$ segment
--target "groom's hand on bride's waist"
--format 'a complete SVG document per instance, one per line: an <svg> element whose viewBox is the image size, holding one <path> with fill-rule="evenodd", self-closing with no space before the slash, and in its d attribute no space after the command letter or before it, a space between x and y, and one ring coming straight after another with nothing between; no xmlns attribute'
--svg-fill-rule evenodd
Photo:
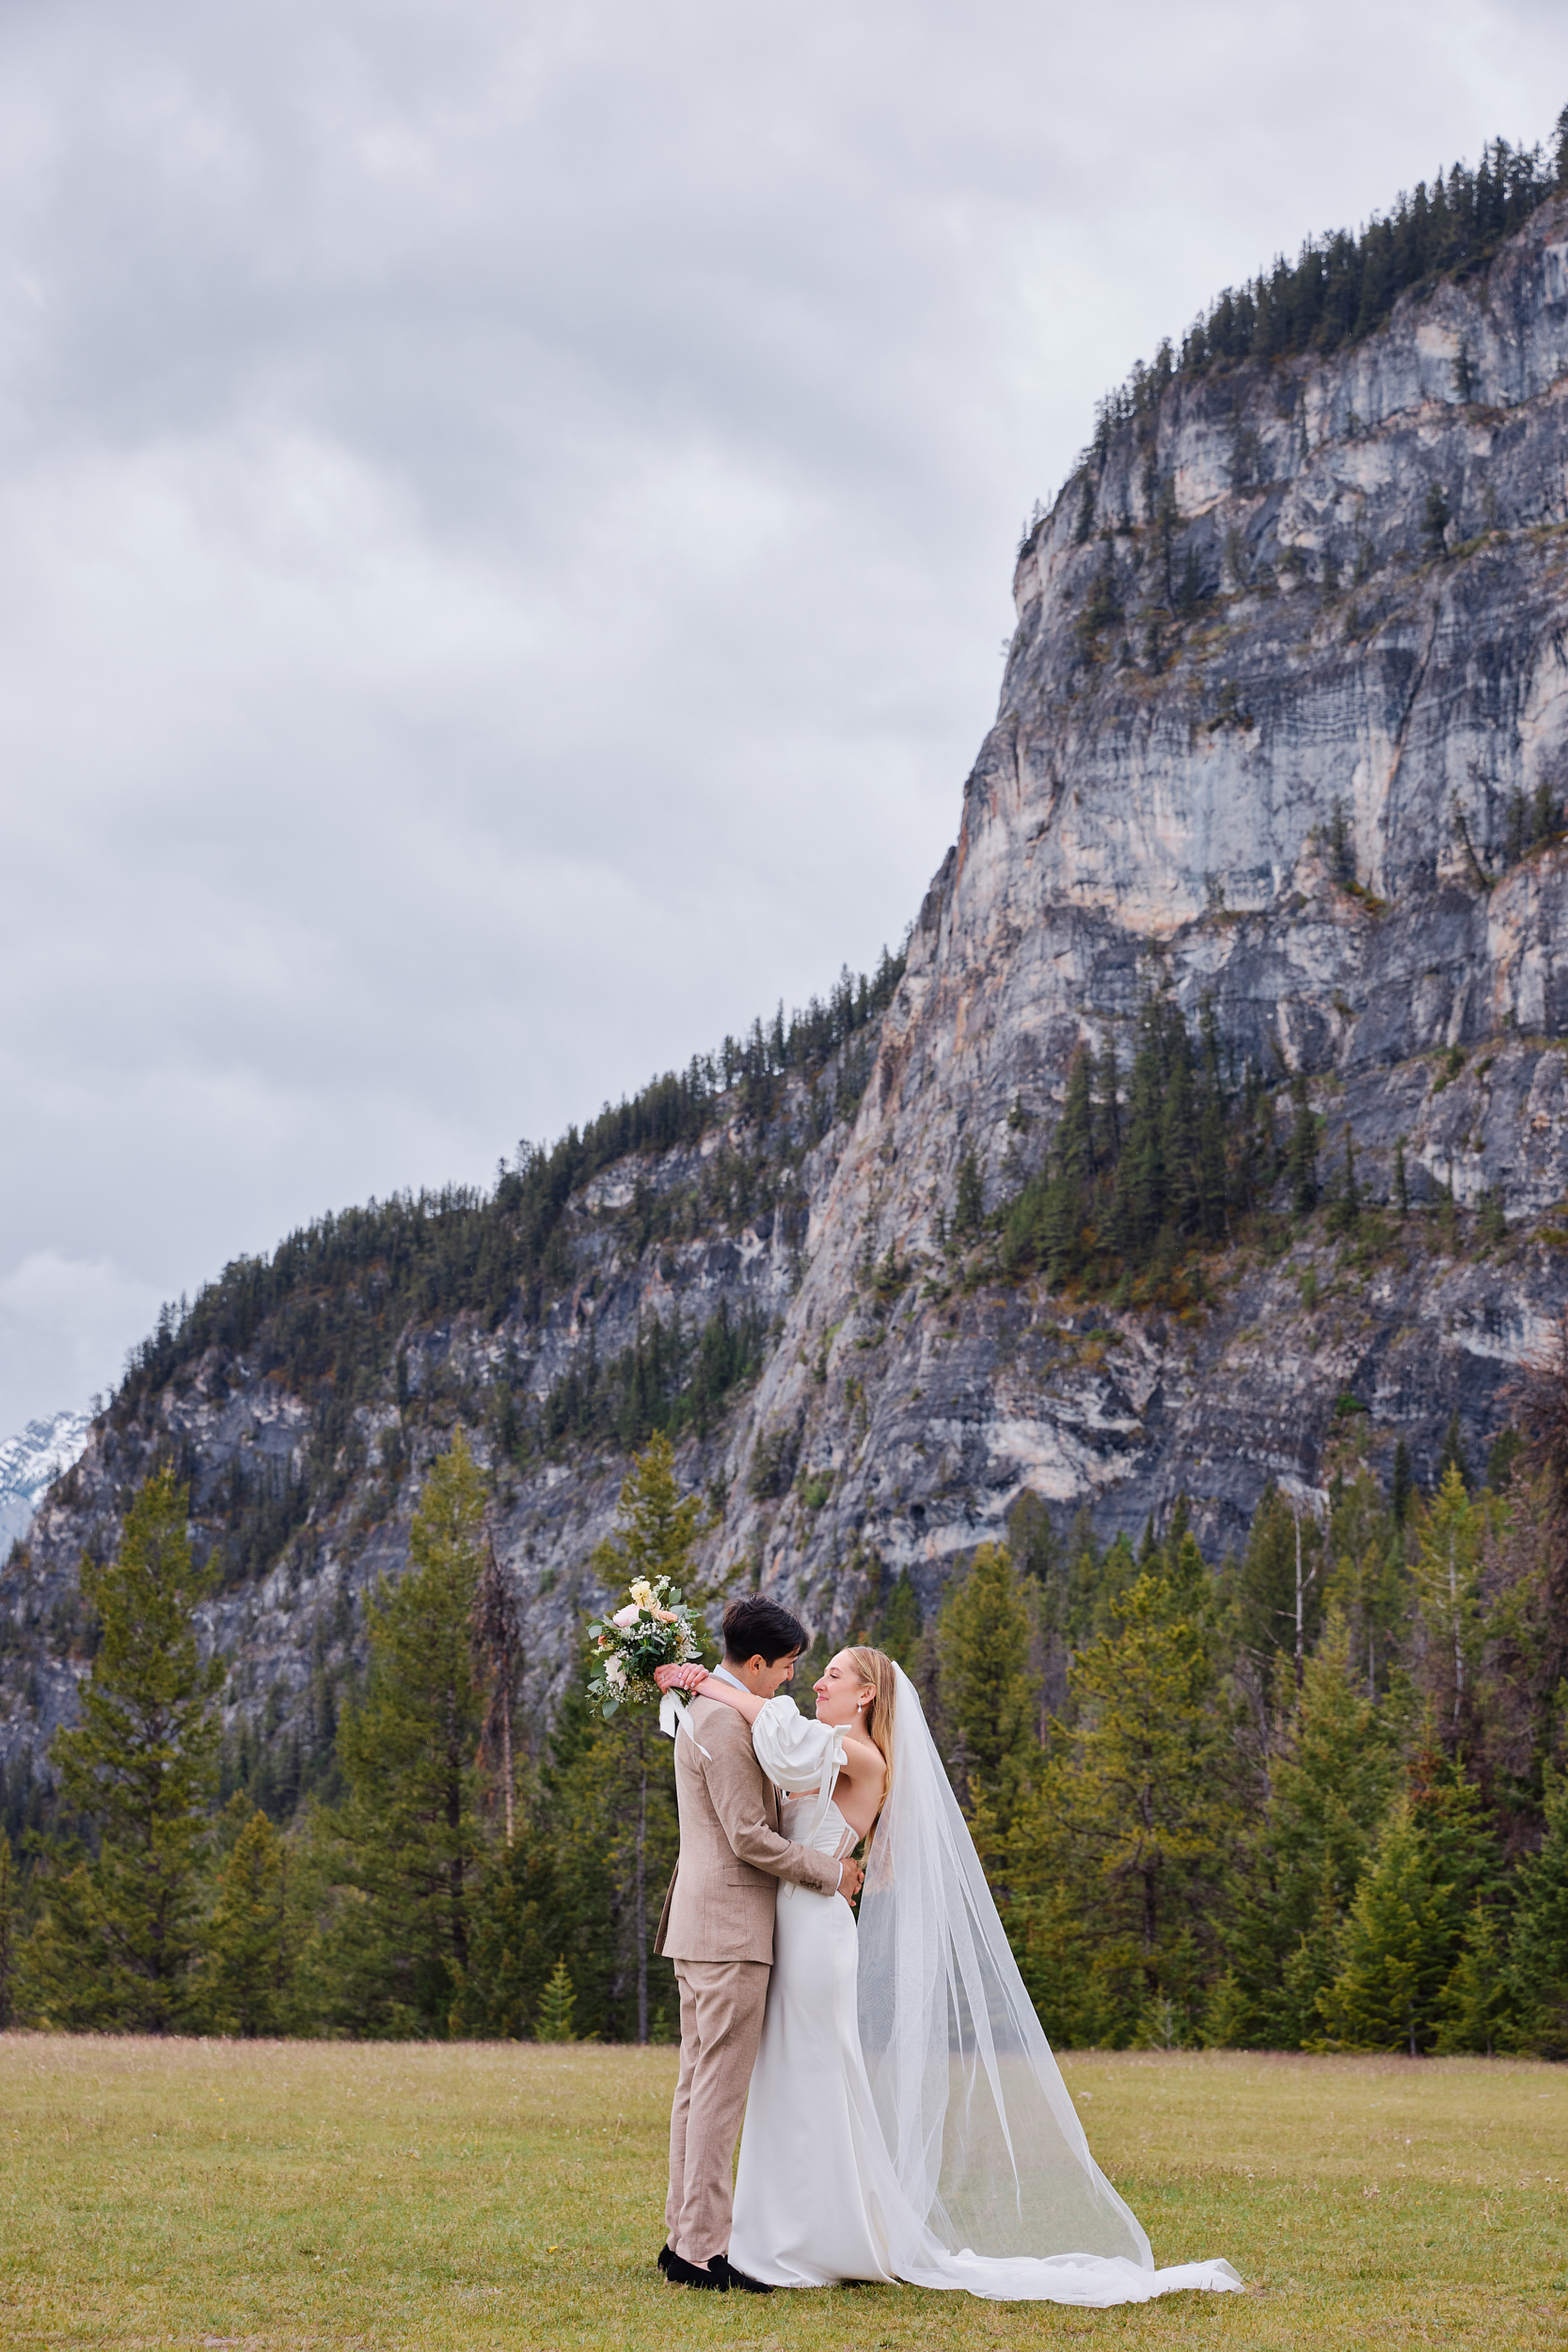
<svg viewBox="0 0 1568 2352"><path fill-rule="evenodd" d="M705 1667L690 1662L659 1665L655 1670L654 1679L662 1692L677 1689L692 1692L697 1692L709 1677Z"/></svg>
<svg viewBox="0 0 1568 2352"><path fill-rule="evenodd" d="M841 1875L837 1892L852 1904L863 1883L863 1874L861 1866L851 1857L847 1857L841 1866Z"/></svg>

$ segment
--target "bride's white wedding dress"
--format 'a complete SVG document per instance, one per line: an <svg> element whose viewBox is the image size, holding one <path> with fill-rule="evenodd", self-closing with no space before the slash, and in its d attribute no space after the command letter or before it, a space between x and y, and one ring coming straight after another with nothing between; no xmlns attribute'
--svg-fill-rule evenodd
<svg viewBox="0 0 1568 2352"><path fill-rule="evenodd" d="M848 1902L782 1884L776 1908L773 1961L763 2032L751 2080L736 2188L729 2258L743 2271L776 2285L817 2286L844 2280L895 2280L887 2198L896 2193L861 2051L857 2012L857 1928ZM781 1808L781 1836L840 1857L858 1841L835 1804L815 1824L816 1795L786 1797ZM765 1713L752 1735L760 1757L777 1748L772 1722ZM817 1732L785 1702L801 1733ZM789 1742L798 1755L804 1743L798 1736Z"/></svg>
<svg viewBox="0 0 1568 2352"><path fill-rule="evenodd" d="M846 2280L896 2280L989 2296L1108 2307L1187 2288L1239 2289L1243 2282L1224 2260L1155 2270L1146 2233L1098 2168L1027 1995L911 1684L899 1674L893 1788L873 1841L858 1928L847 1903L787 1885L780 1888L767 2015L750 2090L736 2180L729 2258L740 2270L777 2286L819 2286ZM786 1796L780 1827L786 1837L838 1856L852 1849L855 1835L832 1801L845 1734L802 1718L787 1697L768 1702L752 1729L761 1766Z"/></svg>

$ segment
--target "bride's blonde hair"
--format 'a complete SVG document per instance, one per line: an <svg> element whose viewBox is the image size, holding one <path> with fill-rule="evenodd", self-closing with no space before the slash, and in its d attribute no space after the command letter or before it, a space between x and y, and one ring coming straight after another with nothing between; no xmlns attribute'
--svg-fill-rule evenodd
<svg viewBox="0 0 1568 2352"><path fill-rule="evenodd" d="M896 1688L895 1663L887 1655L870 1646L857 1645L844 1652L863 1686L871 1688L873 1699L861 1712L861 1726L883 1757L884 1769L883 1788L878 1809L879 1816L891 1789L893 1774L894 1731Z"/></svg>

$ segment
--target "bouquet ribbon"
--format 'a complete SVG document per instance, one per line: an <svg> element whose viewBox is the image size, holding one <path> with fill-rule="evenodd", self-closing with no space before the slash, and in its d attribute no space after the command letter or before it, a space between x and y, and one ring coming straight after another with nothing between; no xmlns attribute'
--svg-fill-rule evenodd
<svg viewBox="0 0 1568 2352"><path fill-rule="evenodd" d="M661 1693L658 1721L660 1733L675 1740L683 1729L701 1755L711 1760L709 1754L697 1740L688 1707L678 1691L669 1690Z"/></svg>

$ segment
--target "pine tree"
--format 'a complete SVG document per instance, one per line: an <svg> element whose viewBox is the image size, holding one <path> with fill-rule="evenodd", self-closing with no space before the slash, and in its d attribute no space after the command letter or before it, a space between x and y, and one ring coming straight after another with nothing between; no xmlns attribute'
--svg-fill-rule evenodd
<svg viewBox="0 0 1568 2352"><path fill-rule="evenodd" d="M555 1866L556 1886L546 1949L568 1951L581 2029L591 2038L614 2042L635 2038L635 2023L627 2033L627 1961L626 1903L621 1870L610 1868L610 1838L625 1823L624 1713L607 1724L585 1694L586 1674L570 1677L554 1716L540 1770L540 1810Z"/></svg>
<svg viewBox="0 0 1568 2352"><path fill-rule="evenodd" d="M1403 2050L1415 2057L1433 2048L1439 2028L1442 2000L1463 1949L1466 1917L1495 1879L1496 1859L1478 1792L1458 1766L1446 1764L1428 1739L1412 1762L1409 1791L1391 1806L1355 1896L1341 1937L1338 1970L1318 2004L1332 2044L1338 2047Z"/></svg>
<svg viewBox="0 0 1568 2352"><path fill-rule="evenodd" d="M675 1473L673 1450L666 1437L656 1436L636 1458L620 1492L616 1534L595 1550L593 1565L600 1581L613 1588L665 1577L689 1600L705 1597L693 1587L691 1550L709 1527L708 1516L700 1495L682 1497ZM622 1727L628 1765L635 1778L636 1797L631 1824L632 1861L628 1927L632 1944L637 1993L637 2041L646 2042L649 2031L648 1845L650 1772L657 1767L661 1784L669 1781L672 1766L666 1746L641 1713Z"/></svg>
<svg viewBox="0 0 1568 2352"><path fill-rule="evenodd" d="M1261 1826L1240 1876L1237 1913L1228 1941L1239 2000L1233 2029L1237 2042L1252 2046L1297 2048L1320 2031L1316 2002L1335 1973L1338 1939L1394 1783L1396 1760L1391 1730L1370 1697L1357 1692L1349 1625L1335 1612L1307 1666L1298 1708L1282 1729L1281 1743L1270 1761L1270 1790Z"/></svg>
<svg viewBox="0 0 1568 2352"><path fill-rule="evenodd" d="M1353 1139L1347 1124L1344 1138L1344 1154L1342 1173L1330 1200L1326 1221L1331 1232L1340 1235L1353 1234L1360 1222L1360 1191L1355 1170Z"/></svg>
<svg viewBox="0 0 1568 2352"><path fill-rule="evenodd" d="M1075 546L1085 545L1093 534L1095 512L1096 485L1092 472L1085 467L1082 477L1079 505L1075 521L1073 542Z"/></svg>
<svg viewBox="0 0 1568 2352"><path fill-rule="evenodd" d="M655 2010L672 1997L672 1963L650 1955L653 1918L675 1860L679 1836L671 1743L659 1737L650 1714L624 1708L606 1723L572 1681L558 1709L540 1782L554 1860L554 1941L550 1948L564 1949L577 1993L578 2031L608 2041L648 2040Z"/></svg>
<svg viewBox="0 0 1568 2352"><path fill-rule="evenodd" d="M1509 1952L1511 1988L1522 2042L1540 2056L1560 2060L1568 2057L1568 1776L1547 1766L1544 1794L1544 1836L1541 1849L1520 1865L1515 1886L1515 1906Z"/></svg>
<svg viewBox="0 0 1568 2352"><path fill-rule="evenodd" d="M1440 1487L1450 1469L1456 1472L1464 1488L1467 1491L1473 1483L1464 1446L1458 1406L1451 1411L1445 1434L1445 1438L1437 1468L1437 1483Z"/></svg>
<svg viewBox="0 0 1568 2352"><path fill-rule="evenodd" d="M491 1531L486 1526L484 1558L476 1593L473 1615L473 1633L490 1686L481 1735L481 1760L488 1763L500 1785L506 1845L513 1845L515 1826L515 1772L513 1747L514 1719L524 1683L525 1657L522 1625L515 1593L500 1568Z"/></svg>
<svg viewBox="0 0 1568 2352"><path fill-rule="evenodd" d="M1415 1492L1414 1476L1407 1444L1402 1436L1397 1440L1393 1461L1390 1496L1390 1509L1396 1525L1402 1528L1406 1524Z"/></svg>
<svg viewBox="0 0 1568 2352"><path fill-rule="evenodd" d="M1074 1049L1069 1064L1063 1112L1053 1143L1057 1174L1085 1203L1095 1167L1094 1117L1092 1095L1092 1056L1082 1041Z"/></svg>
<svg viewBox="0 0 1568 2352"><path fill-rule="evenodd" d="M287 1850L265 1815L237 1792L228 1809L237 1835L220 1873L215 1904L204 1926L197 2004L203 2025L211 2031L246 2038L274 2035L287 2028L293 1951L289 1907Z"/></svg>
<svg viewBox="0 0 1568 2352"><path fill-rule="evenodd" d="M1082 1043L1075 1048L1069 1067L1064 1109L1053 1142L1052 1179L1043 1203L1041 1232L1049 1281L1056 1286L1079 1271L1084 1259L1083 1229L1092 1216L1095 1155L1092 1060L1087 1047Z"/></svg>
<svg viewBox="0 0 1568 2352"><path fill-rule="evenodd" d="M1439 2055L1490 2055L1517 2045L1513 1988L1495 1908L1479 1899L1471 1907L1460 1953L1436 2005L1437 2030L1434 2046Z"/></svg>
<svg viewBox="0 0 1568 2352"><path fill-rule="evenodd" d="M1212 1945L1214 1909L1238 1825L1225 1732L1216 1713L1214 1664L1196 1596L1180 1590L1161 1572L1144 1572L1119 1596L1117 1622L1077 1658L1070 1677L1069 1721L1057 1727L1053 1755L1017 1808L1006 1845L1005 1920L1020 1946L1026 1948L1066 1887L1081 1919L1098 1979L1097 2000L1117 2040L1134 2033L1151 2004L1172 2001L1190 2021L1200 1994L1202 1949Z"/></svg>
<svg viewBox="0 0 1568 2352"><path fill-rule="evenodd" d="M7 2030L12 2021L15 1948L16 1880L13 1855L8 1834L0 1826L0 2032Z"/></svg>
<svg viewBox="0 0 1568 2352"><path fill-rule="evenodd" d="M576 2040L573 2024L576 1997L570 1974L562 1955L558 1960L540 1999L535 2039L545 2043L564 2043Z"/></svg>
<svg viewBox="0 0 1568 2352"><path fill-rule="evenodd" d="M1306 1073L1299 1072L1291 1081L1292 1123L1287 1155L1287 1170L1291 1186L1292 1207L1299 1214L1307 1214L1316 1207L1319 1195L1317 1158L1318 1119L1309 1104Z"/></svg>
<svg viewBox="0 0 1568 2352"><path fill-rule="evenodd" d="M1336 1556L1325 1594L1325 1603L1341 1609L1351 1632L1353 1668L1370 1700L1386 1686L1395 1663L1402 1661L1402 1648L1408 1623L1407 1574L1402 1545L1388 1511L1380 1509L1375 1519L1361 1529L1336 1530L1331 1541Z"/></svg>
<svg viewBox="0 0 1568 2352"><path fill-rule="evenodd" d="M1404 1136L1397 1137L1394 1174L1394 1190L1397 1212L1402 1220L1407 1217L1410 1206L1404 1147Z"/></svg>
<svg viewBox="0 0 1568 2352"><path fill-rule="evenodd" d="M1281 1661L1291 1661L1299 1688L1307 1653L1314 1642L1323 1611L1323 1535L1314 1514L1270 1485L1260 1500L1234 1582L1241 1635L1258 1663L1265 1704L1274 1704Z"/></svg>
<svg viewBox="0 0 1568 2352"><path fill-rule="evenodd" d="M1017 1854L1024 1836L1022 1816L1013 1832L1006 1854L992 1858L998 1873L993 1881L1006 1934L1032 2002L1050 2041L1061 2049L1083 2049L1116 2044L1127 2039L1137 1995L1127 1995L1125 1952L1096 1939L1081 1891L1069 1875L1071 1858L1053 1840L1042 1845L1031 1831L1027 1862ZM1049 1772L1041 1785L1041 1800L1056 1783ZM1031 1809L1030 1821L1046 1817L1044 1802Z"/></svg>
<svg viewBox="0 0 1568 2352"><path fill-rule="evenodd" d="M1036 1682L1029 1666L1032 1625L1022 1584L1006 1547L987 1543L978 1547L967 1576L949 1595L940 1622L939 1642L943 1694L950 1734L963 1742L972 1799L986 1798L993 1836L1005 1838L1022 1783L1039 1760L1035 1723Z"/></svg>
<svg viewBox="0 0 1568 2352"><path fill-rule="evenodd" d="M1176 1233L1188 1234L1201 1230L1199 1118L1189 1043L1183 1024L1169 1039L1164 1093L1161 1112L1161 1157L1165 1177L1166 1215Z"/></svg>
<svg viewBox="0 0 1568 2352"><path fill-rule="evenodd" d="M1025 1488L1007 1515L1007 1549L1022 1577L1041 1587L1060 1581L1064 1565L1063 1549L1048 1506L1033 1489Z"/></svg>
<svg viewBox="0 0 1568 2352"><path fill-rule="evenodd" d="M1145 1263L1160 1231L1164 1216L1164 1175L1162 1153L1164 1075L1162 1049L1163 1009L1159 999L1150 994L1141 1009L1130 1082L1124 1142L1117 1170L1111 1219L1115 1249L1133 1266Z"/></svg>
<svg viewBox="0 0 1568 2352"><path fill-rule="evenodd" d="M980 1232L984 1216L983 1181L975 1152L971 1149L962 1155L958 1173L957 1193L952 1226L955 1234L972 1237Z"/></svg>
<svg viewBox="0 0 1568 2352"><path fill-rule="evenodd" d="M1417 1555L1413 1570L1418 1625L1423 1634L1422 1680L1445 1740L1451 1744L1460 1739L1474 1712L1478 1660L1482 1635L1481 1574L1490 1510L1489 1498L1470 1499L1459 1468L1450 1458L1433 1501L1418 1514Z"/></svg>
<svg viewBox="0 0 1568 2352"><path fill-rule="evenodd" d="M1009 1272L1042 1265L1053 1283L1081 1279L1095 1286L1119 1274L1116 1304L1128 1304L1133 1275L1148 1269L1156 1288L1172 1280L1183 1240L1222 1240L1232 1202L1251 1200L1269 1150L1243 1132L1232 1174L1228 1104L1214 1007L1205 1002L1196 1048L1177 1003L1155 987L1142 1003L1124 1115L1114 1047L1107 1043L1097 1065L1085 1046L1074 1054L1063 1113L1046 1166L1009 1204L1004 1219L1001 1256ZM1255 1085L1242 1115L1255 1127L1259 1120Z"/></svg>
<svg viewBox="0 0 1568 2352"><path fill-rule="evenodd" d="M1226 1097L1222 1071L1216 1012L1212 996L1205 1000L1202 1013L1197 1146L1197 1229L1210 1241L1221 1240L1227 1230L1228 1181L1226 1149Z"/></svg>
<svg viewBox="0 0 1568 2352"><path fill-rule="evenodd" d="M208 1804L215 1785L217 1739L213 1704L225 1672L220 1661L200 1659L192 1609L202 1589L187 1531L187 1493L166 1465L146 1480L126 1516L118 1558L104 1566L84 1559L81 1588L102 1629L90 1677L82 1690L79 1725L56 1736L54 1752L65 1803L95 1824L98 1856L49 1873L43 1887L43 1911L26 1955L34 2010L52 2024L163 2033L187 2015Z"/></svg>
<svg viewBox="0 0 1568 2352"><path fill-rule="evenodd" d="M1095 1151L1097 1167L1103 1168L1113 1168L1120 1151L1119 1073L1115 1041L1107 1035L1096 1067L1095 1120Z"/></svg>
<svg viewBox="0 0 1568 2352"><path fill-rule="evenodd" d="M484 1491L480 1471L460 1431L428 1475L410 1534L411 1566L399 1585L380 1587L365 1613L371 1659L363 1697L344 1717L339 1738L349 1795L332 1822L343 1849L345 1880L362 1899L344 1907L339 1947L339 2016L357 2032L445 2035L456 1985L467 1964L469 1925L479 1849L474 1761L483 1709L470 1630L483 1542Z"/></svg>
<svg viewBox="0 0 1568 2352"><path fill-rule="evenodd" d="M918 1594L906 1566L888 1594L871 1628L872 1643L904 1668L906 1673L912 1673L924 1629L924 1619Z"/></svg>
<svg viewBox="0 0 1568 2352"><path fill-rule="evenodd" d="M1412 2057L1418 2054L1427 2019L1451 1963L1450 1888L1433 1886L1427 1859L1407 1800L1402 1800L1385 1825L1374 1865L1359 1887L1347 1929L1340 1972L1318 2002L1337 2047L1407 2049Z"/></svg>
<svg viewBox="0 0 1568 2352"><path fill-rule="evenodd" d="M469 1936L469 1961L459 1983L451 2012L452 2032L483 2039L529 2039L551 1970L550 1950L559 1950L566 1909L552 1825L532 1781L525 1781L515 1817L511 1844L491 1851L476 1895ZM569 1859L567 1868L576 1869L589 1858Z"/></svg>
<svg viewBox="0 0 1568 2352"><path fill-rule="evenodd" d="M1548 779L1543 778L1537 786L1530 803L1529 836L1531 847L1551 838L1559 829L1560 811Z"/></svg>
<svg viewBox="0 0 1568 2352"><path fill-rule="evenodd" d="M1083 1259L1082 1235L1084 1206L1082 1199L1069 1182L1057 1175L1051 1181L1038 1206L1037 1245L1048 1286L1058 1289L1081 1270Z"/></svg>

